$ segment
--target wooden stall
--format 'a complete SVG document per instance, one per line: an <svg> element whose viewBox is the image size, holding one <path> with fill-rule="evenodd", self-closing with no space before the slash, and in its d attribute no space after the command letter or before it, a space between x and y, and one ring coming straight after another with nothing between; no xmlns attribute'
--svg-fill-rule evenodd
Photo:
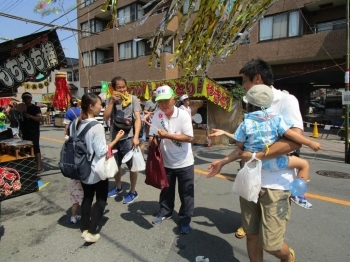
<svg viewBox="0 0 350 262"><path fill-rule="evenodd" d="M231 93L211 79L207 77L183 77L185 78L163 80L147 81L127 82L128 92L144 100L150 99L151 91L162 85L167 85L173 88L177 98L181 97L183 94L187 94L191 100L191 115L200 114L202 118L202 123L197 123L193 122L195 144L205 145L209 142L207 138L212 128L219 128L233 133L237 127L242 118L242 109L241 104ZM210 144L227 144L229 143L228 139L223 136L211 140Z"/></svg>
<svg viewBox="0 0 350 262"><path fill-rule="evenodd" d="M3 201L15 197L38 191L38 177L36 173L36 165L32 141L28 141L12 137L10 138L0 140L0 201ZM2 131L1 138L5 138L4 132L10 133L7 131ZM11 129L8 129L12 133Z"/></svg>

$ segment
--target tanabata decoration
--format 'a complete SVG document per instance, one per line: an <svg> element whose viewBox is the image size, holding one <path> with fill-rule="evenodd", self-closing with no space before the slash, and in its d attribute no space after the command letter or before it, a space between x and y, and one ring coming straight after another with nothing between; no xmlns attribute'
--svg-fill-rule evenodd
<svg viewBox="0 0 350 262"><path fill-rule="evenodd" d="M11 101L11 98L7 97L3 98L0 98L0 107L4 107L9 105Z"/></svg>
<svg viewBox="0 0 350 262"><path fill-rule="evenodd" d="M53 14L57 14L61 12L62 11L60 8L54 7L48 7L48 5L55 3L56 3L56 0L39 0L35 6L33 11L36 13L41 14L42 18L43 17L47 15Z"/></svg>
<svg viewBox="0 0 350 262"><path fill-rule="evenodd" d="M59 110L61 111L68 108L68 103L72 97L72 95L69 89L67 80L66 79L66 74L62 74L58 73L59 74L55 74L55 81L56 89L54 97L52 102L51 105L55 107Z"/></svg>
<svg viewBox="0 0 350 262"><path fill-rule="evenodd" d="M101 10L103 12L107 12L105 11L110 10L111 12L111 19L108 23L106 27L106 29L110 29L113 28L115 20L117 19L117 10L118 0L105 0L105 3L102 5Z"/></svg>
<svg viewBox="0 0 350 262"><path fill-rule="evenodd" d="M154 58L157 66L161 61L161 54L174 38L178 37L179 41L175 48L174 55L167 66L168 69L178 66L184 70L185 75L206 75L210 65L214 61L215 57L220 57L223 61L236 50L243 40L249 37L249 33L257 21L262 18L267 11L277 0L201 0L199 10L195 15L194 22L190 23L191 17L194 12L197 0L189 0L188 5L188 10L183 11L185 4L185 0L153 0L142 7L145 8L154 3L154 7L138 21L130 30L145 23L147 19L157 10L163 6L169 6L165 14L149 41L153 50L149 62L150 67L154 64ZM165 35L169 24L176 15L178 18L178 29L174 31L172 35Z"/></svg>

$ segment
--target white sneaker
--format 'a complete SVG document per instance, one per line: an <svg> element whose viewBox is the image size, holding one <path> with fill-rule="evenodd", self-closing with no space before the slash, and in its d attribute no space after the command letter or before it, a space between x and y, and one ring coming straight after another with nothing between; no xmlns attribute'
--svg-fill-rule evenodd
<svg viewBox="0 0 350 262"><path fill-rule="evenodd" d="M100 238L100 234L95 234L87 233L85 237L84 238L85 241L90 243L94 243L98 241Z"/></svg>
<svg viewBox="0 0 350 262"><path fill-rule="evenodd" d="M78 216L72 217L70 219L70 223L72 224L76 224L81 218L81 216L76 215Z"/></svg>
<svg viewBox="0 0 350 262"><path fill-rule="evenodd" d="M84 230L81 236L81 238L83 238L84 239L88 233L88 230Z"/></svg>

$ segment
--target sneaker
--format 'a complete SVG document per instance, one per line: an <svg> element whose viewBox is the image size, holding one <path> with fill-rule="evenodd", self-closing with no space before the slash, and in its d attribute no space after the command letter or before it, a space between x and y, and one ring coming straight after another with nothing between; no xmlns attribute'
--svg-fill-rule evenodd
<svg viewBox="0 0 350 262"><path fill-rule="evenodd" d="M114 188L109 191L108 193L108 197L109 197L111 198L116 196L117 195L121 194L123 192L123 188L122 187L118 189L114 187Z"/></svg>
<svg viewBox="0 0 350 262"><path fill-rule="evenodd" d="M189 223L183 223L185 224L181 224L181 234L187 234L189 233L191 228Z"/></svg>
<svg viewBox="0 0 350 262"><path fill-rule="evenodd" d="M129 204L134 202L134 200L135 200L139 197L137 192L135 190L135 193L133 193L129 191L129 192L124 198L124 199L123 203L125 204Z"/></svg>
<svg viewBox="0 0 350 262"><path fill-rule="evenodd" d="M164 217L159 214L158 216L153 217L152 224L158 224L162 222L162 221L166 219L170 219L172 216L165 217L164 215Z"/></svg>
<svg viewBox="0 0 350 262"><path fill-rule="evenodd" d="M312 204L309 202L307 200L305 196L291 196L291 200L296 204L304 208L308 209L312 209Z"/></svg>
<svg viewBox="0 0 350 262"><path fill-rule="evenodd" d="M81 216L76 215L78 216L72 217L70 219L70 223L72 224L76 224L81 218Z"/></svg>
<svg viewBox="0 0 350 262"><path fill-rule="evenodd" d="M95 234L87 233L85 237L84 238L85 241L90 243L94 243L98 241L100 238L100 234Z"/></svg>
<svg viewBox="0 0 350 262"><path fill-rule="evenodd" d="M88 232L88 230L84 230L81 236L82 239L83 237L83 239L87 236Z"/></svg>

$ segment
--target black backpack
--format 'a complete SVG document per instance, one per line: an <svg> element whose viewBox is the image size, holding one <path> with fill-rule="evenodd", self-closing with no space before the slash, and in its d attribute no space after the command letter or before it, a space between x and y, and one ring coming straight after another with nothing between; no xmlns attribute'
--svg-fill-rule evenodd
<svg viewBox="0 0 350 262"><path fill-rule="evenodd" d="M95 125L100 123L93 121L87 124L85 128L84 128L77 137L76 123L77 119L72 122L72 134L69 138L64 144L61 150L60 156L60 160L58 165L63 175L66 177L78 180L84 180L90 175L91 171L91 163L94 157L95 153L94 152L90 162L89 159L90 155L88 151L87 146L85 142L85 136L89 129Z"/></svg>

